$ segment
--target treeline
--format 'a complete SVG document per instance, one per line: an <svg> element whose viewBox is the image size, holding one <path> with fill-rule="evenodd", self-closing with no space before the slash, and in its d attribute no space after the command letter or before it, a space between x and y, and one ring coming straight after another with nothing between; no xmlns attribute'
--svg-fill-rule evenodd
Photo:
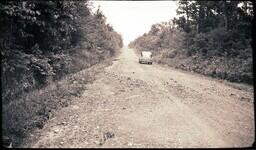
<svg viewBox="0 0 256 150"><path fill-rule="evenodd" d="M59 80L69 74L74 73L100 62L105 59L114 55L123 45L121 36L108 24L106 24L106 18L99 9L95 12L91 11L90 2L86 1L0 1L0 26L1 58L1 76L2 104L5 109L2 113L3 117L3 127L2 131L7 134L24 134L22 128L28 128L23 124L18 125L19 121L23 119L25 114L20 114L19 110L15 110L16 105L23 105L18 102L27 93L46 86L51 82ZM24 106L23 110L27 108L29 106Z"/></svg>
<svg viewBox="0 0 256 150"><path fill-rule="evenodd" d="M252 61L251 34L253 14L253 4L249 1L178 1L177 17L167 22L153 25L150 31L129 44L129 46L137 48L139 50L150 50L154 52L156 61L178 68L185 70L199 73L210 76L237 82L242 82L252 84L253 77L252 72Z"/></svg>

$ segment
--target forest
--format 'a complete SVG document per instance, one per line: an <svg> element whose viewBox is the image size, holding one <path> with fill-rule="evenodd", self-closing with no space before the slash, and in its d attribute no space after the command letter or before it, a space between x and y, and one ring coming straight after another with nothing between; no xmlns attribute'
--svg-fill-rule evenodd
<svg viewBox="0 0 256 150"><path fill-rule="evenodd" d="M111 25L106 23L106 18L99 9L95 12L92 12L91 3L87 1L0 1L0 20L1 66L2 112L2 130L3 134L14 139L16 144L36 127L41 128L49 116L50 109L49 105L55 102L51 99L59 100L56 98L49 97L57 93L53 91L40 95L40 89L44 88L64 78L68 75L75 73L99 63L106 59L114 56L123 45L121 35L116 32ZM66 87L56 87L60 95L66 94L64 90L67 91ZM85 76L83 81L87 82L87 76ZM69 91L75 88L69 87ZM52 109L56 109L55 103ZM37 90L37 94L32 93Z"/></svg>
<svg viewBox="0 0 256 150"><path fill-rule="evenodd" d="M176 68L209 76L216 78L228 80L234 82L240 82L249 84L253 84L252 57L252 49L251 45L252 39L252 20L254 15L253 8L253 2L249 1L190 1L185 0L181 1L177 1L178 8L176 9L177 17L167 22L158 23L151 26L151 30L139 37L129 44L129 46L138 50L138 51L147 50L152 51L156 62L164 64Z"/></svg>

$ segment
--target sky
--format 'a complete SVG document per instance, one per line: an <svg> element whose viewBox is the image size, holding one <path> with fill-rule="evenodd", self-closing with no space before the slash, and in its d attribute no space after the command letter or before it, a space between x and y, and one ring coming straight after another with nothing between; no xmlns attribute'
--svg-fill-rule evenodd
<svg viewBox="0 0 256 150"><path fill-rule="evenodd" d="M153 24L158 23L165 21L169 21L171 19L176 16L176 7L177 9L176 1L91 1L94 7L93 11L97 10L98 6L100 6L100 9L106 17L109 24L112 25L115 30L122 35L123 39L125 45L127 45L136 38L140 36L149 31Z"/></svg>

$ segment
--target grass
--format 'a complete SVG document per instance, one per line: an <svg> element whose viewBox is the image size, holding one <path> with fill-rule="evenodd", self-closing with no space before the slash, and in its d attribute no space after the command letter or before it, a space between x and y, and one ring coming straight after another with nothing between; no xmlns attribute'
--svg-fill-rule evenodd
<svg viewBox="0 0 256 150"><path fill-rule="evenodd" d="M161 54L157 54L154 58L155 62L162 64L166 64L177 69L198 73L206 76L210 76L214 78L222 79L227 80L233 82L251 84L251 86L253 82L252 67L252 58L247 58L249 59L245 60L238 58L229 58L213 56L213 57L202 58L202 57L197 55L191 56L189 57L182 54L168 53L162 52Z"/></svg>
<svg viewBox="0 0 256 150"><path fill-rule="evenodd" d="M33 132L37 128L42 129L47 120L54 116L54 112L63 107L67 107L72 101L76 97L80 97L84 90L86 90L86 84L91 83L95 79L95 75L105 67L111 64L109 58L91 67L72 74L66 76L61 80L49 83L45 88L39 89L31 91L28 93L24 93L17 99L13 100L9 103L4 105L2 111L2 115L3 119L2 126L3 135L10 137L12 140L13 147L17 147L22 144L29 134Z"/></svg>

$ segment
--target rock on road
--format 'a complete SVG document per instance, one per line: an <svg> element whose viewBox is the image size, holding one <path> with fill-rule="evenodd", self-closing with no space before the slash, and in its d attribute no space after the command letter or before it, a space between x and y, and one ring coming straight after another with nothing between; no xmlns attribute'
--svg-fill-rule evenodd
<svg viewBox="0 0 256 150"><path fill-rule="evenodd" d="M154 64L148 65L139 64L137 56L133 50L128 48L123 48L119 57L107 68L97 75L96 79L93 83L88 85L88 88L81 97L73 101L71 105L58 111L54 117L48 121L44 128L40 132L40 137L30 147L64 147L68 148L103 147L186 147L194 148L203 147L238 147L251 146L254 140L254 135L253 88L245 85L236 85L228 82L215 79Z"/></svg>

